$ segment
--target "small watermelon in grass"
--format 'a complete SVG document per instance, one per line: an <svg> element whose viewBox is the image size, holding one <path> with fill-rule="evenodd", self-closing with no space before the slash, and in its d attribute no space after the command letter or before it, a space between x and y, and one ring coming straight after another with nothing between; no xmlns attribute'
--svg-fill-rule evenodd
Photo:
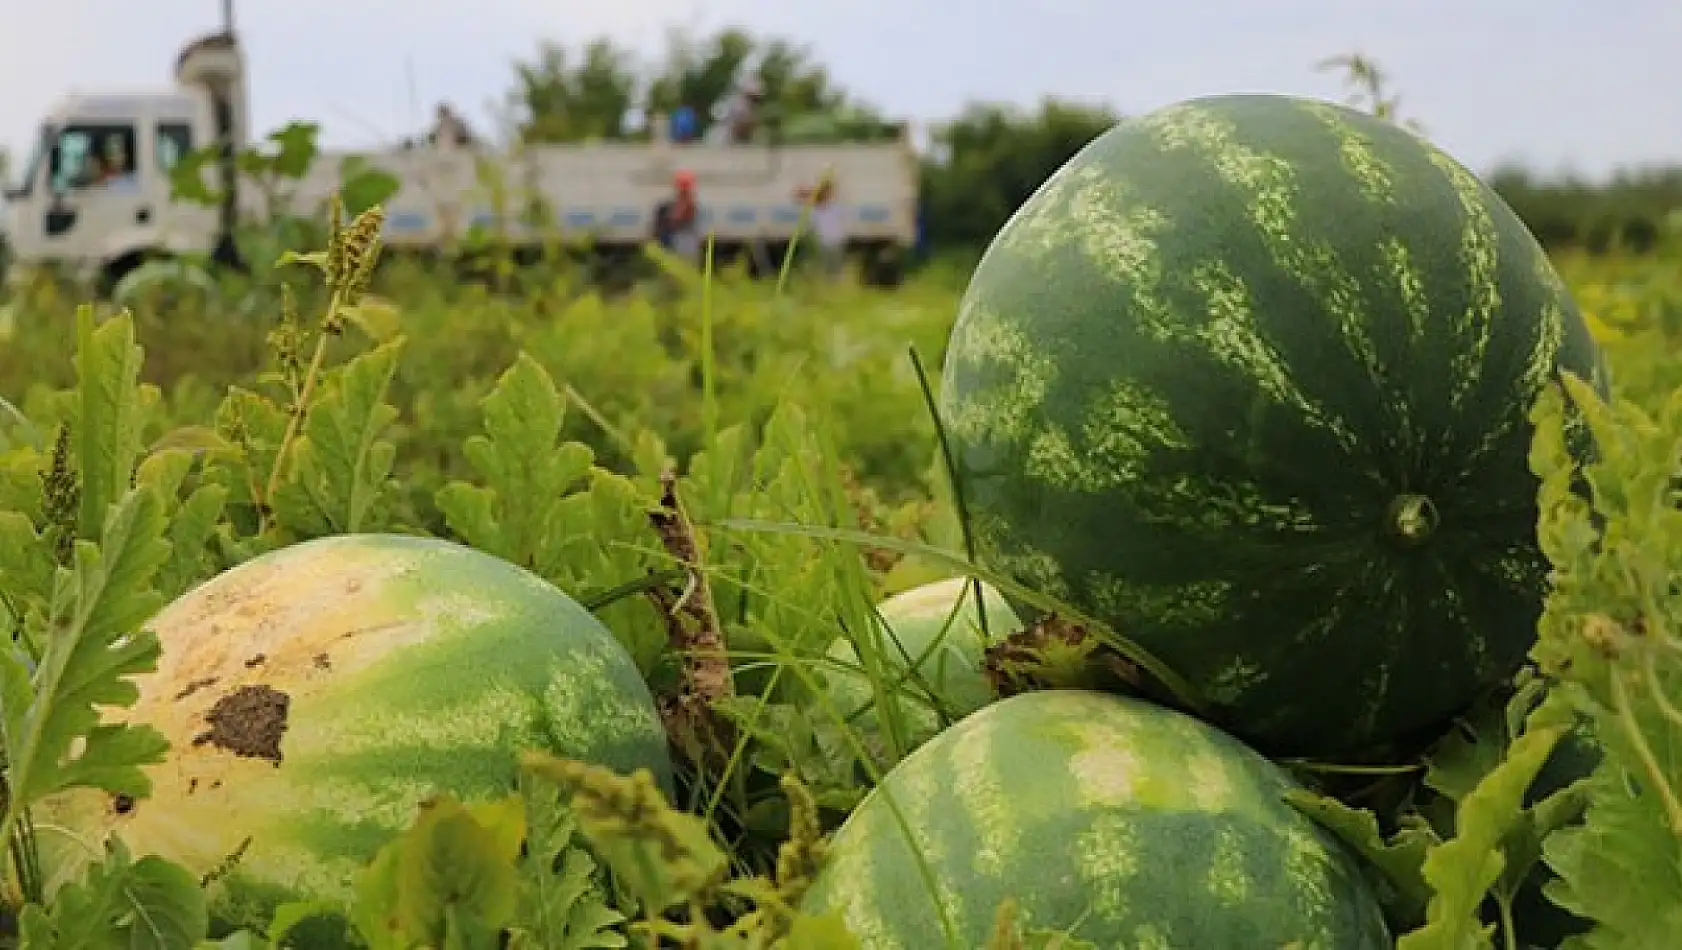
<svg viewBox="0 0 1682 950"><path fill-rule="evenodd" d="M887 598L876 609L883 623L882 635L870 642L881 664L882 686L918 737L931 736L940 726L937 708L957 720L995 699L983 666L985 648L1019 630L1022 625L1006 599L992 586L981 582L978 602L975 579L954 577L928 583ZM886 700L872 685L851 640L841 636L827 652L836 665L824 670L839 712L866 734L879 734L882 719L876 707Z"/></svg>
<svg viewBox="0 0 1682 950"><path fill-rule="evenodd" d="M1227 95L1187 101L1113 126L1058 170L1004 225L974 272L949 340L940 407L981 560L1101 621L1146 649L1199 691L1214 721L1270 754L1348 761L1434 736L1451 717L1516 671L1534 640L1549 568L1536 539L1538 481L1528 468L1533 399L1564 369L1604 387L1603 360L1577 308L1537 242L1503 201L1460 164L1398 125L1339 105L1279 95Z"/></svg>
<svg viewBox="0 0 1682 950"><path fill-rule="evenodd" d="M449 541L391 535L344 535L284 547L235 567L179 597L148 624L163 644L159 669L137 679L141 698L122 718L158 727L173 744L166 762L146 769L154 792L138 802L81 791L56 800L52 819L83 837L74 843L42 830L48 870L64 880L77 876L89 844L114 831L134 854L156 853L202 876L238 856L208 889L217 927L263 927L277 904L295 900L347 902L355 877L384 843L414 820L420 802L439 793L470 803L501 798L516 789L518 752L530 747L628 772L649 769L669 795L673 769L653 700L629 655L608 629L562 591L511 563Z"/></svg>
<svg viewBox="0 0 1682 950"><path fill-rule="evenodd" d="M866 950L984 946L1001 903L1015 898L1023 922L1032 929L1063 931L1102 947L1299 948L1306 950L1390 950L1393 944L1376 897L1355 858L1334 838L1283 800L1293 783L1285 772L1237 740L1194 718L1139 700L1076 689L1025 693L988 706L945 731L895 766L834 835L824 864L801 906L810 913L838 912Z"/></svg>

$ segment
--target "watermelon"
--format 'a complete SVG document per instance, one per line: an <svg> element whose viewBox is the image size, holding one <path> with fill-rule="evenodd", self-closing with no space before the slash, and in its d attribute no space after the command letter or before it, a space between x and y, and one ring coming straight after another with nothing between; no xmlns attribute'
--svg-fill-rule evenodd
<svg viewBox="0 0 1682 950"><path fill-rule="evenodd" d="M1527 467L1533 397L1562 368L1605 387L1602 358L1576 306L1537 242L1500 198L1459 163L1409 131L1364 113L1319 101L1259 93L1194 99L1112 126L1052 175L1000 230L972 276L950 336L939 402L982 561L1127 635L1186 681L1214 721L1271 755L1348 757L1434 738L1452 715L1519 668L1534 637L1549 568L1535 538L1537 480Z"/></svg>
<svg viewBox="0 0 1682 950"><path fill-rule="evenodd" d="M1303 950L1388 950L1393 945L1380 906L1361 867L1344 846L1281 798L1294 785L1288 774L1236 739L1197 719L1142 700L1084 690L1050 690L1022 694L992 704L941 733L890 771L838 829L801 908L813 913L836 912L869 950L983 946L1002 902L1014 897L1027 927L1063 932L1104 947L1297 947ZM950 943L941 922L944 915L953 927Z"/></svg>
<svg viewBox="0 0 1682 950"><path fill-rule="evenodd" d="M114 832L137 854L157 853L201 876L239 856L208 890L219 926L262 926L280 901L347 901L354 876L395 832L411 824L421 801L440 792L470 803L503 797L515 789L518 751L534 747L627 772L646 768L669 793L673 769L653 700L628 653L599 621L563 592L516 565L449 541L367 533L330 537L289 546L245 562L179 597L149 622L164 647L158 670L137 679L140 698L124 719L149 722L173 742L167 761L148 769L153 794L137 802L86 792L64 796L53 819L85 838L47 863L72 877L89 841Z"/></svg>
<svg viewBox="0 0 1682 950"><path fill-rule="evenodd" d="M973 579L957 577L929 583L897 594L878 605L877 612L884 624L871 644L882 666L884 698L878 696L849 637L837 638L826 655L835 663L826 669L830 697L852 726L868 739L878 739L882 727L876 706L891 700L909 728L913 745L933 735L942 727L941 711L955 719L968 715L994 699L994 692L983 668L984 648L1020 629L1021 624L1007 601L993 586L983 583L979 610ZM907 668L914 666L918 679L911 679Z"/></svg>

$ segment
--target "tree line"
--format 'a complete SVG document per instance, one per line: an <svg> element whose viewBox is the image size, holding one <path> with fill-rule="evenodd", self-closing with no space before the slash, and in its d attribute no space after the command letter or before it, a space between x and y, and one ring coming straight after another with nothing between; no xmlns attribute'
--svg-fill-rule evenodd
<svg viewBox="0 0 1682 950"><path fill-rule="evenodd" d="M766 109L786 129L826 126L833 135L852 137L897 134L897 124L876 105L862 101L840 85L807 47L786 38L759 36L742 27L728 27L703 36L672 30L663 54L650 64L607 37L573 47L543 41L532 58L514 62L514 80L498 117L504 133L527 142L566 142L592 139L635 139L649 135L648 117L690 106L706 130L742 75L756 75L764 92ZM1057 167L1122 116L1110 108L1049 98L1030 108L979 101L931 129L931 147L921 161L926 234L934 246L978 248L986 243L1011 214ZM1605 182L1543 177L1520 166L1480 170L1547 247L1602 253L1616 249L1643 252L1682 222L1682 167L1624 171ZM1396 112L1396 97L1385 95L1383 72L1361 56L1329 58L1321 67L1342 70L1365 105L1386 115Z"/></svg>

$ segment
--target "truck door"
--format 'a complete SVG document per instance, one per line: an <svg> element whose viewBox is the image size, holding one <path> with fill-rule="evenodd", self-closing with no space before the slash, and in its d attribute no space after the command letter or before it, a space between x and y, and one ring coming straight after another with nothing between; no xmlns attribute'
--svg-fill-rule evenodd
<svg viewBox="0 0 1682 950"><path fill-rule="evenodd" d="M136 126L132 121L114 120L94 122L78 122L61 127L49 153L46 200L42 203L39 224L43 259L98 265L103 262L107 238L136 227L148 227L155 210L155 197L142 183Z"/></svg>
<svg viewBox="0 0 1682 950"><path fill-rule="evenodd" d="M151 166L142 165L143 194L150 202L136 211L149 210L156 229L159 244L175 250L207 250L209 237L215 232L217 214L215 210L189 202L172 200L172 172L196 146L194 128L190 119L165 117L157 120L152 127Z"/></svg>

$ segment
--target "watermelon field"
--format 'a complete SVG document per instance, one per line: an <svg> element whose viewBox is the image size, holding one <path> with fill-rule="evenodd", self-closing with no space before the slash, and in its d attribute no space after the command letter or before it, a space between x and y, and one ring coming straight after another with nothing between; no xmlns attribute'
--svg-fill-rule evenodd
<svg viewBox="0 0 1682 950"><path fill-rule="evenodd" d="M1548 252L1480 177L1399 124L1342 106L1267 95L1198 99L1120 122L1079 152L1018 209L977 262L933 259L895 291L827 281L799 260L778 280L685 265L651 250L644 280L607 291L559 257L514 266L493 245L473 273L381 253L381 208L314 221L312 238L247 274L203 280L165 269L105 300L51 274L35 274L0 298L0 613L13 635L0 667L2 945L29 948L695 948L699 950L1379 950L1666 950L1682 940L1682 232L1637 252Z"/></svg>

